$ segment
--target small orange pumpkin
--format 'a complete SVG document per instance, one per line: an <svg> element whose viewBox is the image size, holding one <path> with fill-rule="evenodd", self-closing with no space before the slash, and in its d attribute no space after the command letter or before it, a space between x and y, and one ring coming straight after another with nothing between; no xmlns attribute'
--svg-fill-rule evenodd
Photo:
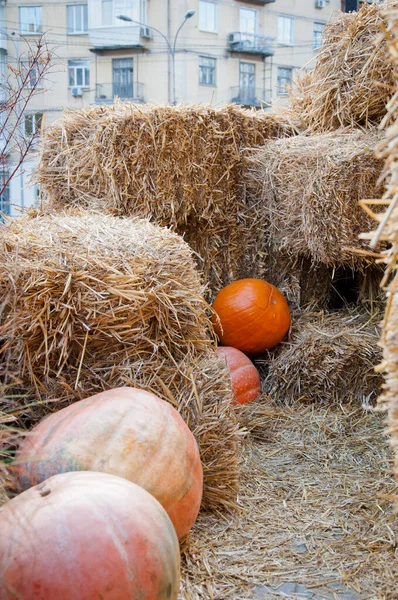
<svg viewBox="0 0 398 600"><path fill-rule="evenodd" d="M256 368L250 359L243 353L235 348L225 346L217 349L219 355L225 359L230 372L232 384L232 388L234 395L234 404L244 404L253 401L261 395L261 384L259 374Z"/></svg>
<svg viewBox="0 0 398 600"><path fill-rule="evenodd" d="M15 460L21 486L25 489L42 481L55 474L70 471L96 471L117 475L141 486L155 497L165 509L174 525L179 538L187 533L195 521L199 511L202 496L203 474L198 446L194 436L173 406L149 392L134 388L124 387L103 392L72 404L42 420L21 443Z"/></svg>
<svg viewBox="0 0 398 600"><path fill-rule="evenodd" d="M178 540L173 526L164 509L150 494L138 486L122 478L107 474L94 472L74 472L56 475L20 494L0 508L0 600L13 600L17 598L35 600L84 600L98 598L105 600L136 598L144 600L177 600L179 590L180 556Z"/></svg>
<svg viewBox="0 0 398 600"><path fill-rule="evenodd" d="M234 347L249 355L258 355L280 343L288 331L291 323L289 308L285 299L276 287L263 280L250 278L235 281L224 288L217 294L213 304L213 308L216 314L212 316L214 326L222 345Z"/></svg>

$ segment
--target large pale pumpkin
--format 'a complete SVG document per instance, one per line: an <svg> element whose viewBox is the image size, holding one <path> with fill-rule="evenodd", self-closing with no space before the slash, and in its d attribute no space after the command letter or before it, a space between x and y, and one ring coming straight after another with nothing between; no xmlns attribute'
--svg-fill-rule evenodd
<svg viewBox="0 0 398 600"><path fill-rule="evenodd" d="M290 327L290 312L286 301L280 292L272 285L265 281L257 279L242 279L229 284L218 293L213 304L213 308L216 314L212 317L217 335L224 346L231 346L240 350L248 355L258 355L278 344L283 339Z"/></svg>
<svg viewBox="0 0 398 600"><path fill-rule="evenodd" d="M245 404L254 400L260 396L262 391L260 377L256 368L250 359L243 353L235 348L226 346L217 348L218 354L225 359L231 376L232 388L234 395L234 404Z"/></svg>
<svg viewBox="0 0 398 600"><path fill-rule="evenodd" d="M22 442L16 457L15 465L19 472L19 480L23 489L36 484L57 473L82 470L104 472L120 476L139 485L152 494L166 510L174 525L179 538L187 533L195 521L200 507L203 484L203 475L198 446L191 432L177 411L168 403L147 391L126 387L103 392L87 399L79 401L51 415L38 424Z"/></svg>
<svg viewBox="0 0 398 600"><path fill-rule="evenodd" d="M81 472L56 475L24 492L0 508L0 600L90 600L94 599L113 600L139 599L144 600L174 600L178 598L180 560L178 540L173 525L161 505L146 491L125 479L102 473Z"/></svg>

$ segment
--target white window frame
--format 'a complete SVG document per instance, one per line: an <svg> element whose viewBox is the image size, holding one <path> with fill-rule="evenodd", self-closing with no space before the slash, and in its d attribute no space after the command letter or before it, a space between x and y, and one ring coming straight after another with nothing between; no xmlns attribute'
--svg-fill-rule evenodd
<svg viewBox="0 0 398 600"><path fill-rule="evenodd" d="M0 196L0 213L3 213L6 216L11 216L10 188L10 183L9 181L3 192L2 196ZM2 171L0 174L0 182L2 187L7 180L9 176L9 171ZM0 214L0 223L3 223L2 215Z"/></svg>
<svg viewBox="0 0 398 600"><path fill-rule="evenodd" d="M26 86L29 89L42 89L43 87L43 79L42 79L37 83L36 83L39 77L38 69L37 65L33 66L28 62L26 61L22 61L23 72L27 72L30 71L30 76ZM32 76L35 72L36 73L36 77L32 77Z"/></svg>
<svg viewBox="0 0 398 600"><path fill-rule="evenodd" d="M288 16L278 16L278 32L277 43L289 46L294 44L294 17ZM285 35L283 24L284 23L287 25L288 22L290 22L290 36Z"/></svg>
<svg viewBox="0 0 398 600"><path fill-rule="evenodd" d="M84 3L81 4L67 5L67 35L83 35L88 33L88 5ZM80 30L76 28L77 18L77 14L76 14L79 9L81 13L80 17L83 27L84 28ZM69 28L70 21L72 23L72 27L70 30Z"/></svg>
<svg viewBox="0 0 398 600"><path fill-rule="evenodd" d="M199 55L199 85L207 86L212 87L216 87L216 74L217 76L216 68L217 60L213 57L203 55ZM211 77L213 80L213 82L206 82L202 81L202 75L206 73L211 73ZM200 64L203 62L201 61L213 61L213 65ZM206 76L203 78L205 79L208 77Z"/></svg>
<svg viewBox="0 0 398 600"><path fill-rule="evenodd" d="M32 35L41 35L42 31L42 5L37 5L33 6L19 6L19 13L20 31L21 35L31 36ZM30 17L23 17L23 11L38 11L31 23L29 20ZM30 30L28 26L32 25L36 28L34 30Z"/></svg>
<svg viewBox="0 0 398 600"><path fill-rule="evenodd" d="M37 136L40 132L42 121L44 117L44 113L39 111L31 112L25 113L24 120L24 132L26 137L30 137ZM28 118L31 118L32 126L32 132L28 134L26 127ZM39 121L39 123L36 122Z"/></svg>
<svg viewBox="0 0 398 600"><path fill-rule="evenodd" d="M68 62L68 88L76 87L89 88L90 86L90 61L87 59L69 59ZM77 71L82 68L82 84L77 83ZM74 83L70 83L71 69L74 73L73 77L74 79ZM86 81L86 69L88 69L88 81ZM79 64L72 64L77 63Z"/></svg>
<svg viewBox="0 0 398 600"><path fill-rule="evenodd" d="M287 82L286 83L282 85L280 79L281 81L280 72L281 70L290 71L291 75L290 82L292 81L293 77L294 69L293 67L285 66L278 66L277 69L277 95L280 96L287 96L288 94L287 90L286 89L286 85L288 85L287 80L286 78L283 79Z"/></svg>
<svg viewBox="0 0 398 600"><path fill-rule="evenodd" d="M244 34L246 34L257 35L258 31L258 10L251 8L244 7L240 7L239 22L239 31ZM254 31L245 31L242 25L242 12L245 12L243 11L254 13Z"/></svg>
<svg viewBox="0 0 398 600"><path fill-rule="evenodd" d="M320 48L322 44L322 36L325 25L325 23L323 23L315 21L313 25L313 49L316 50Z"/></svg>
<svg viewBox="0 0 398 600"><path fill-rule="evenodd" d="M146 12L147 14L146 0L100 0L100 4L101 18L100 16L101 27L108 27L112 26L123 27L129 27L133 23L117 19L117 16L122 14L141 22L146 22ZM105 23L104 14L105 16L104 7L104 2L109 3L108 9L109 13L108 18Z"/></svg>
<svg viewBox="0 0 398 600"><path fill-rule="evenodd" d="M199 30L210 33L218 33L218 2L215 0L199 0ZM210 8L211 6L214 13L213 18L214 24L213 28L207 24L207 12Z"/></svg>

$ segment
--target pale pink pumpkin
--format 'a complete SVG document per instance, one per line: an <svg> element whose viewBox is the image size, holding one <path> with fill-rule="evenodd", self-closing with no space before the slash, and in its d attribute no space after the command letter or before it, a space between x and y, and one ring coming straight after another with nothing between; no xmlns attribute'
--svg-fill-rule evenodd
<svg viewBox="0 0 398 600"><path fill-rule="evenodd" d="M180 572L179 543L173 526L163 507L147 491L124 479L103 473L85 472L74 472L56 475L16 497L0 508L0 600L91 600L95 599L112 600L138 599L143 600L176 600L178 596Z"/></svg>
<svg viewBox="0 0 398 600"><path fill-rule="evenodd" d="M179 538L186 534L195 522L200 507L203 485L203 475L198 446L193 435L179 414L171 404L146 391L134 388L124 387L107 391L77 402L49 416L37 425L21 443L16 456L16 467L19 471L19 480L23 489L35 485L57 473L80 470L105 472L122 477L139 485L153 495L165 509L174 524Z"/></svg>
<svg viewBox="0 0 398 600"><path fill-rule="evenodd" d="M250 359L241 351L232 347L224 346L217 349L219 356L224 357L230 372L232 384L232 388L235 400L233 404L244 404L253 401L261 395L261 383L258 371Z"/></svg>

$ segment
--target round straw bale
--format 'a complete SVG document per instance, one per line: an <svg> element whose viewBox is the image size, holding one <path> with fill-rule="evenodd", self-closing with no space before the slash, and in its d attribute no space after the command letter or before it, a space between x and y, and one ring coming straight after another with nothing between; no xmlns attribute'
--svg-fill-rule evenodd
<svg viewBox="0 0 398 600"><path fill-rule="evenodd" d="M386 16L390 10L398 7L398 0L387 0L379 4L364 2L358 13L342 13L326 25L323 32L323 42L317 57L315 67L311 73L300 76L290 92L290 101L284 116L293 122L301 131L322 132L331 131L344 127L367 127L380 124L386 112L386 107L395 90L396 68L388 53L387 41L380 35L382 27L386 28Z"/></svg>
<svg viewBox="0 0 398 600"><path fill-rule="evenodd" d="M0 230L0 295L4 300L0 323L7 369L3 376L8 384L13 384L13 375L25 393L24 404L33 404L24 411L24 423L32 424L55 406L48 400L58 400L57 407L103 390L125 385L137 386L152 391L175 406L193 432L200 446L205 478L204 506L210 507L235 504L238 483L237 450L237 423L231 408L232 396L229 373L216 356L214 336L208 317L209 308L203 297L203 287L189 247L177 234L143 220L133 220L104 215L82 213L78 214L39 215L12 220ZM21 406L16 398L14 408L20 412Z"/></svg>

